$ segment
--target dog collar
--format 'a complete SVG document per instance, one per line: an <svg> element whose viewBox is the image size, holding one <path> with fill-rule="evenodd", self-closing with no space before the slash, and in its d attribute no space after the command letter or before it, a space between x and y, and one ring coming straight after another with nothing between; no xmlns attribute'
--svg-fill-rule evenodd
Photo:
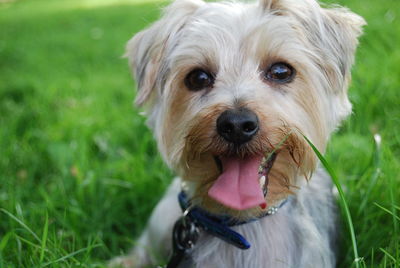
<svg viewBox="0 0 400 268"><path fill-rule="evenodd" d="M228 243L233 245L241 249L248 249L251 245L242 235L235 231L230 228L230 227L244 224L252 222L260 219L267 216L275 214L287 201L287 199L282 202L279 206L273 206L269 207L265 213L259 217L255 217L244 221L239 221L228 215L218 215L210 213L196 206L191 206L191 203L184 191L181 191L178 195L178 200L181 208L184 213L184 216L188 218L192 221L199 227L208 233L221 239Z"/></svg>

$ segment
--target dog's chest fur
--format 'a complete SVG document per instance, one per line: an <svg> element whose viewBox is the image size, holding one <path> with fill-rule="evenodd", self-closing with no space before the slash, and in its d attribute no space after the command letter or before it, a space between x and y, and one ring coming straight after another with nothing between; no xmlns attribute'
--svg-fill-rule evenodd
<svg viewBox="0 0 400 268"><path fill-rule="evenodd" d="M335 252L337 232L335 206L330 179L323 170L319 169L308 184L303 186L296 196L292 196L289 200L276 214L263 218L258 221L235 227L233 228L243 235L253 245L247 250L241 250L217 238L204 234L198 243L192 255L196 268L209 268L216 267L220 268L267 267L277 268L282 267L335 267Z"/></svg>

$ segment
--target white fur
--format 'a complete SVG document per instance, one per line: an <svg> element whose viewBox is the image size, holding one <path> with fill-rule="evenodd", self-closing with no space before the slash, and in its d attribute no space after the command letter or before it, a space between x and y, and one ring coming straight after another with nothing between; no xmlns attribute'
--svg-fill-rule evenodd
<svg viewBox="0 0 400 268"><path fill-rule="evenodd" d="M198 268L214 267L223 268L241 268L245 267L252 268L271 267L275 268L286 267L296 267L301 268L322 267L326 268L335 267L335 253L332 245L337 234L336 225L335 202L332 195L330 179L320 168L316 173L309 185L305 184L296 196L290 197L288 202L273 215L264 218L258 221L234 228L240 233L244 235L253 246L248 250L241 250L229 245L217 238L204 237L194 253L194 258Z"/></svg>
<svg viewBox="0 0 400 268"><path fill-rule="evenodd" d="M264 153L276 146L288 132L293 140L284 144L271 171L267 204L272 205L294 191L289 198L289 202L274 215L235 228L252 243L251 249L242 251L216 238L203 234L193 253L194 267L203 268L268 268L291 267L302 268L335 266L335 246L337 234L335 206L330 179L320 168L315 171L317 161L312 151L299 133L304 133L323 153L330 135L351 111L351 105L346 94L356 47L365 22L362 18L344 8L323 8L314 0L261 0L257 3L224 2L220 3L207 3L200 0L176 0L165 11L162 18L150 27L134 36L128 43L127 54L138 85L137 104L146 106L150 126L153 131L161 154L166 162L190 187L188 192L191 197L196 196L194 202L210 209L219 208L217 204L211 202L203 189L209 186L206 179L215 180L219 174L212 156L225 153L217 148L225 145L217 138L215 123L220 110L244 106L255 111L260 119L260 131L247 145L247 153ZM113 263L136 268L157 264L158 258L166 258L171 252L171 227L181 213L176 198L179 189L179 179L176 179L154 211L147 227L130 256L116 259ZM215 82L211 89L194 92L189 90L183 83L184 77L192 70L197 68L205 69L215 75ZM285 62L294 67L297 76L289 83L279 84L263 79L263 73L272 63ZM227 211L239 217L253 214L255 210L244 211L241 215ZM312 179L308 183L303 176L313 173ZM281 181L287 178L287 185Z"/></svg>
<svg viewBox="0 0 400 268"><path fill-rule="evenodd" d="M351 111L351 105L347 97L347 88L358 37L361 33L361 27L364 23L363 19L345 9L322 9L315 0L271 0L276 7L268 11L261 8L268 3L254 3L246 4L238 2L206 3L199 0L177 0L166 9L163 18L148 29L138 34L129 42L126 50L138 84L137 104L146 103L149 113L149 125L153 130L161 153L164 159L173 169L177 169L181 158L188 126L204 108L220 103L231 105L238 100L247 101L255 99L264 99L265 106L273 109L276 116L291 125L295 125L315 143L322 152L330 134ZM213 88L219 88L209 93L207 97L195 96L188 102L184 120L179 120L181 126L176 127L172 147L165 140L165 134L171 127L166 118L175 107L171 103L171 97L178 87L175 77L191 68L204 65L217 70L218 78ZM288 88L277 90L260 81L260 61L271 57L286 61L292 64L299 71L298 79ZM305 109L312 107L315 116Z"/></svg>
<svg viewBox="0 0 400 268"><path fill-rule="evenodd" d="M268 216L257 221L233 228L244 236L253 245L247 250L241 250L219 239L203 233L200 240L196 245L193 255L197 268L259 268L263 267L274 268L286 268L290 267L303 268L326 268L335 267L336 262L335 255L336 240L338 235L335 201L332 192L332 186L329 176L319 167L309 183L305 182L298 194L289 198L288 202L273 215ZM136 264L131 267L144 267L148 265L156 265L159 260L168 257L171 252L171 244L172 226L178 217L182 214L177 201L177 195L180 190L180 179L176 178L163 198L155 209L150 219L148 226L140 238L134 251L128 257L115 259L113 264Z"/></svg>

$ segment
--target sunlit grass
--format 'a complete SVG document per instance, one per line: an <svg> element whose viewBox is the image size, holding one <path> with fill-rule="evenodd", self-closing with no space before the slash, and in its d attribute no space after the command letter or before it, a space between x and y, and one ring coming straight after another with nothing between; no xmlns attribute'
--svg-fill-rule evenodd
<svg viewBox="0 0 400 268"><path fill-rule="evenodd" d="M89 9L104 8L116 6L121 6L149 4L154 4L152 5L163 2L159 0L70 0L66 1L50 0L41 0L25 1L12 0L8 1L0 1L0 12L6 12L8 11L14 13L18 12L18 16L31 16L37 14L41 14L62 12L71 11L79 9ZM0 14L5 17L9 17L11 14ZM33 9L35 12L31 13Z"/></svg>

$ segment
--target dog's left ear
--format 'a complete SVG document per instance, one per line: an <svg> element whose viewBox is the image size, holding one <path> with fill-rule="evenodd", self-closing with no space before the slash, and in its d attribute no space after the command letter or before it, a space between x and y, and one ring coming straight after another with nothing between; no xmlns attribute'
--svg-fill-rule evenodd
<svg viewBox="0 0 400 268"><path fill-rule="evenodd" d="M330 87L329 91L332 96L330 105L332 128L336 128L338 124L350 114L352 109L351 104L348 98L348 88L351 77L351 68L354 62L355 52L358 45L358 39L362 33L362 28L366 23L363 18L345 8L338 7L336 8L322 8L322 14L318 31L319 36L316 36L314 31L314 40L310 40L316 45L320 55L321 62L318 63L324 71L326 80L329 81Z"/></svg>
<svg viewBox="0 0 400 268"><path fill-rule="evenodd" d="M171 44L182 29L189 18L197 8L205 3L201 0L176 0L164 10L163 17L149 28L136 34L128 43L126 49L126 55L137 83L138 90L135 102L139 107L150 99L152 94L157 94L156 89L161 86L156 84L163 82L162 78L166 68L163 65L163 59L165 59L166 50L173 45Z"/></svg>
<svg viewBox="0 0 400 268"><path fill-rule="evenodd" d="M272 7L276 10L274 13L292 17L301 27L301 31L309 46L314 48L311 53L315 53L315 56L311 55L318 69L324 73L324 80L328 82L325 90L330 96L330 107L332 128L334 128L346 117L351 113L351 105L347 95L348 87L351 77L351 68L354 62L355 53L358 43L358 39L362 33L362 28L366 23L364 19L346 8L340 7L333 7L327 8L321 7L317 1L313 0L261 0L265 2L273 2Z"/></svg>
<svg viewBox="0 0 400 268"><path fill-rule="evenodd" d="M344 80L348 80L350 76L351 67L354 61L354 56L358 43L358 39L362 33L362 28L366 23L363 18L345 8L329 8L327 9L323 8L323 31L321 31L321 35L327 35L323 39L324 43L322 44L324 52L331 56L331 60L336 58L340 73L343 76ZM348 85L342 85L346 87Z"/></svg>
<svg viewBox="0 0 400 268"><path fill-rule="evenodd" d="M287 16L292 18L294 22L293 27L297 29L309 46L315 49L309 50L316 55L311 55L318 69L324 73L324 80L328 82L327 93L332 96L331 101L332 120L331 121L334 129L341 120L350 114L351 110L351 105L348 99L347 92L348 85L350 80L351 68L353 64L355 51L358 44L358 39L362 32L362 28L366 23L363 18L343 7L324 8L315 0L260 0L260 5L265 11L277 16Z"/></svg>

